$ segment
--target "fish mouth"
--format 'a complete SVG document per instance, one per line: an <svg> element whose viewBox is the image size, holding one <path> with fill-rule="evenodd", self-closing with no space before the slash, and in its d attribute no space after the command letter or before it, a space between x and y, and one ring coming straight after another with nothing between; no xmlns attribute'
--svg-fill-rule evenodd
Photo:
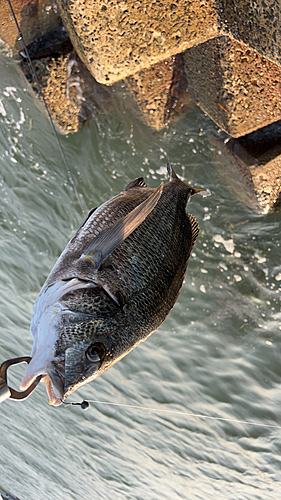
<svg viewBox="0 0 281 500"><path fill-rule="evenodd" d="M63 374L59 370L52 366L51 367L47 366L45 370L37 370L34 372L29 373L27 367L26 373L21 383L20 388L21 390L25 390L30 387L33 382L38 376L42 376L41 380L45 383L46 388L49 399L49 405L58 406L62 404L65 398L65 378Z"/></svg>
<svg viewBox="0 0 281 500"><path fill-rule="evenodd" d="M64 394L65 392L65 379L61 373L56 370L55 371L51 371L46 375L42 379L45 384L47 392L49 399L49 405L58 406L62 404L65 398Z"/></svg>

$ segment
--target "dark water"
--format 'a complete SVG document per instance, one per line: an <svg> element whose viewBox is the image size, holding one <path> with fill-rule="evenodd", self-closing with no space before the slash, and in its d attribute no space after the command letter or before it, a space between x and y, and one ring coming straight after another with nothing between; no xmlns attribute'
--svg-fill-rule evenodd
<svg viewBox="0 0 281 500"><path fill-rule="evenodd" d="M87 209L98 205L118 192L133 178L142 174L149 185L154 187L167 180L165 164L167 155L175 169L188 183L211 190L210 198L194 197L187 208L198 220L201 228L181 294L173 311L157 332L101 377L74 394L72 400L85 399L115 403L123 406L93 403L86 413L78 407L49 407L43 383L25 403L7 401L0 406L0 485L25 500L62 499L199 500L281 499L281 432L281 417L281 368L280 364L281 330L280 296L281 284L280 240L280 213L259 217L237 201L222 185L213 163L208 134L213 124L199 109L192 109L183 120L160 132L155 132L136 119L117 95L116 104L110 115L101 117L74 136L61 136L83 206ZM0 291L1 359L30 354L32 343L29 327L33 304L44 281L55 261L82 219L81 211L61 159L59 150L46 116L7 52L2 47L0 55ZM10 384L17 386L23 371L23 366L10 372ZM219 420L191 416L187 413L227 419ZM234 420L257 423L252 425Z"/></svg>

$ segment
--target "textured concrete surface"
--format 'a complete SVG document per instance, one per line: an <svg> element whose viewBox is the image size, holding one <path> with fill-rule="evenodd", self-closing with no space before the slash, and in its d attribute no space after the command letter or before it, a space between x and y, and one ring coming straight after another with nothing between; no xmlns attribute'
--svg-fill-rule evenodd
<svg viewBox="0 0 281 500"><path fill-rule="evenodd" d="M209 0L197 2L182 0L164 0L160 1L130 0L114 2L107 0L57 0L61 15L75 49L80 57L97 81L106 84L110 84L151 66L194 45L202 42L218 34L216 0Z"/></svg>
<svg viewBox="0 0 281 500"><path fill-rule="evenodd" d="M142 114L146 123L155 129L159 130L169 123L179 118L187 111L191 104L191 100L187 90L183 59L182 55L177 55L156 64L150 68L139 72L132 76L128 77L125 81L133 96Z"/></svg>
<svg viewBox="0 0 281 500"><path fill-rule="evenodd" d="M281 32L280 28L281 18L281 0L204 0L193 2L186 0L166 0L149 2L145 0L127 0L114 2L107 0L57 0L62 17L76 51L96 79L102 83L109 84L133 74L171 56L179 53L214 37L229 34L238 40L247 44L274 62L281 64Z"/></svg>
<svg viewBox="0 0 281 500"><path fill-rule="evenodd" d="M210 141L213 153L213 159L221 179L224 184L232 194L248 207L261 214L266 214L271 212L276 208L280 206L281 198L281 122L255 132L239 139L229 138L224 133L210 135Z"/></svg>
<svg viewBox="0 0 281 500"><path fill-rule="evenodd" d="M88 120L95 117L99 114L108 111L111 104L112 98L110 89L97 83L80 60L75 52L55 58L51 57L33 60L35 71L50 113L57 126L65 133L73 133L78 131L83 125ZM24 72L27 78L32 84L35 91L37 92L36 84L34 84L28 63L24 60L21 65Z"/></svg>
<svg viewBox="0 0 281 500"><path fill-rule="evenodd" d="M281 64L281 0L219 0L218 16L221 32L229 33L238 40L244 42L264 56L276 63Z"/></svg>
<svg viewBox="0 0 281 500"><path fill-rule="evenodd" d="M58 23L59 17L57 13L55 12L52 0L10 0L26 44L29 44L37 38L43 35L49 31ZM0 38L12 49L16 52L22 50L22 45L20 41L18 41L18 31L15 23L7 0L0 0Z"/></svg>
<svg viewBox="0 0 281 500"><path fill-rule="evenodd" d="M184 55L188 89L192 97L201 108L221 128L233 137L242 136L267 125L281 118L281 67L268 60L246 45L228 37L219 37L187 50Z"/></svg>
<svg viewBox="0 0 281 500"><path fill-rule="evenodd" d="M103 85L98 86L96 80L107 85L124 78L146 123L154 128L159 129L181 116L189 106L189 96L225 131L233 137L240 137L275 121L281 119L281 76L280 55L281 33L281 0L201 0L195 3L188 0L135 0L57 0L58 6L71 40L84 64L78 58L70 57L67 36L56 28L49 34L38 40L57 24L58 18L51 0L11 0L27 45L36 39L37 46L33 45L37 66L46 98L56 122L62 130L74 132L79 129L86 120L94 116L107 106L111 98ZM16 50L21 49L21 44L17 41L18 33L6 0L0 0L0 37ZM182 51L186 51L184 57L189 95L182 69ZM23 66L27 75L29 71L24 61Z"/></svg>

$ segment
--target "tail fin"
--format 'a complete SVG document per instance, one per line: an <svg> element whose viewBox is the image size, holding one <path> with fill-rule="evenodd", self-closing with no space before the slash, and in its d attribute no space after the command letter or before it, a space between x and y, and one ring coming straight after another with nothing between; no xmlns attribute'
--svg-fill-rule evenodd
<svg viewBox="0 0 281 500"><path fill-rule="evenodd" d="M167 161L167 170L170 177L170 181L177 179L178 179L178 177L171 165L168 159Z"/></svg>
<svg viewBox="0 0 281 500"><path fill-rule="evenodd" d="M167 170L170 177L170 181L176 180L176 179L180 180L179 178L172 167L168 159L167 162ZM200 192L205 191L202 189L196 188L189 185L185 183L185 184L190 190L190 196L191 196Z"/></svg>

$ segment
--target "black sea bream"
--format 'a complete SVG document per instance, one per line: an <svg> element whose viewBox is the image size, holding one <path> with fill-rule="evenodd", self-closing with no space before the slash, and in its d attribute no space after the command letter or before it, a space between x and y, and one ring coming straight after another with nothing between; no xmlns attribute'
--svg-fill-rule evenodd
<svg viewBox="0 0 281 500"><path fill-rule="evenodd" d="M182 285L191 251L200 229L195 218L186 212L186 204L190 196L202 190L187 185L178 178L172 168L168 165L170 181L156 189L147 187L142 177L133 181L121 193L90 212L61 255L46 281L34 305L31 330L34 340L32 359L27 367L20 389L26 389L38 375L43 375L51 405L58 405L70 394L82 385L93 380L123 357L158 328L175 304Z"/></svg>

